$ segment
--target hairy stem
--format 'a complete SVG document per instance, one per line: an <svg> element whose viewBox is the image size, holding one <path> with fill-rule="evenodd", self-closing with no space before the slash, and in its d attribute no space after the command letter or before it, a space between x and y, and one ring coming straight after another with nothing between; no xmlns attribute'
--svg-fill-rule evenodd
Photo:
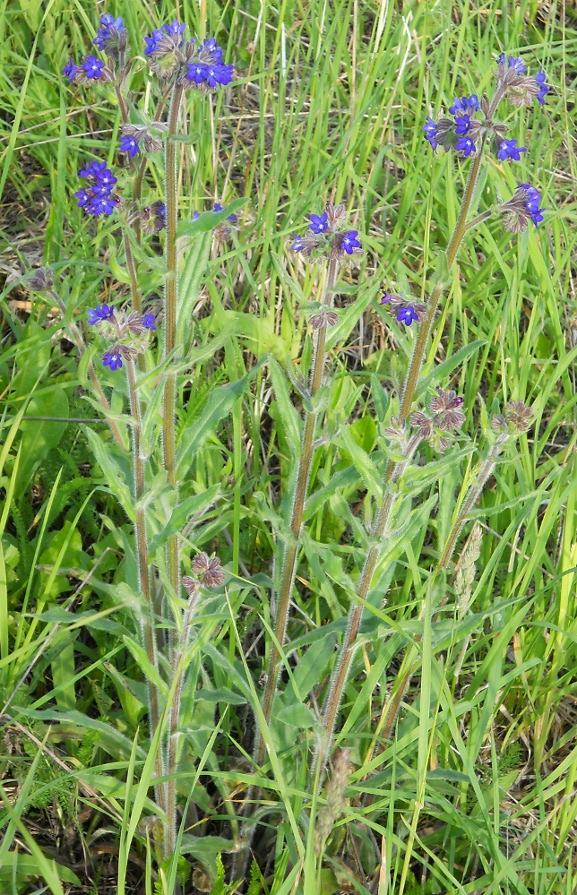
<svg viewBox="0 0 577 895"><path fill-rule="evenodd" d="M142 420L139 395L137 393L135 367L131 357L125 359L132 420L132 433L134 490L135 500L137 557L140 588L144 599L144 611L142 615L141 626L144 646L149 662L158 672L159 666L155 630L155 612L153 588L149 572L149 558L145 511L142 502L145 486L145 464L141 452L141 432ZM152 739L161 722L162 714L160 703L160 695L156 686L147 674L147 683L149 706L149 719ZM161 810L166 810L166 784L156 783L155 788L155 799ZM159 746L155 759L155 776L158 780L164 776L163 748Z"/></svg>
<svg viewBox="0 0 577 895"><path fill-rule="evenodd" d="M178 211L178 189L177 142L172 138L177 132L179 112L183 93L183 86L175 85L171 102L168 119L168 131L166 145L166 216L167 220L166 249L166 279L164 313L164 358L175 349L177 313L178 285L177 229ZM163 412L163 459L168 481L173 488L177 488L175 423L176 411L176 373L168 367L165 373ZM179 544L177 535L171 535L167 545L167 564L169 579L175 595L179 594Z"/></svg>

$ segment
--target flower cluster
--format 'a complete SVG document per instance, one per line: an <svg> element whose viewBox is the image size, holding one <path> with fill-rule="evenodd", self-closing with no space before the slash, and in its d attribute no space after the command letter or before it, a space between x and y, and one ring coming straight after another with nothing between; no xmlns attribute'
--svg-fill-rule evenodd
<svg viewBox="0 0 577 895"><path fill-rule="evenodd" d="M420 443L426 441L439 452L445 451L451 444L450 433L462 426L466 418L462 411L463 399L452 390L446 391L438 387L435 397L430 398L428 412L416 411L411 416L409 422L396 416L392 416L389 425L384 431L399 453L398 458L408 460L414 453Z"/></svg>
<svg viewBox="0 0 577 895"><path fill-rule="evenodd" d="M513 436L525 433L531 426L533 419L533 413L530 407L519 401L511 401L507 405L503 415L499 414L494 416L491 422L491 427L493 431L501 435L506 435Z"/></svg>
<svg viewBox="0 0 577 895"><path fill-rule="evenodd" d="M385 292L379 302L383 305L388 305L391 312L395 316L397 321L406 325L410 326L414 321L421 322L426 315L426 307L423 303L410 302L406 301L403 297Z"/></svg>
<svg viewBox="0 0 577 895"><path fill-rule="evenodd" d="M109 82L113 80L114 75L111 69L101 60L92 54L85 56L81 64L78 67L70 57L63 69L63 74L67 76L70 84L74 82L79 83L86 83L92 81Z"/></svg>
<svg viewBox="0 0 577 895"><path fill-rule="evenodd" d="M534 98L542 105L545 105L545 97L550 88L546 83L546 76L541 68L535 76L526 76L527 69L521 57L506 56L502 52L498 58L497 75L498 85L503 88L510 102L517 108L523 105L530 106Z"/></svg>
<svg viewBox="0 0 577 895"><path fill-rule="evenodd" d="M506 230L515 233L526 231L530 219L537 228L544 218L544 209L540 204L542 198L539 190L527 183L518 186L512 198L499 206L499 211L504 214L504 226Z"/></svg>
<svg viewBox="0 0 577 895"><path fill-rule="evenodd" d="M420 439L428 441L437 451L442 452L450 446L451 440L447 434L462 426L466 418L461 409L463 402L463 398L456 395L454 390L445 391L438 387L436 396L432 397L429 402L429 414L418 411L412 414L410 420L411 425Z"/></svg>
<svg viewBox="0 0 577 895"><path fill-rule="evenodd" d="M345 205L334 206L328 203L324 213L320 215L309 214L309 232L303 236L298 236L294 238L290 246L292 251L301 253L313 261L317 261L323 258L342 261L348 257L362 255L362 249L357 230L343 231L347 216Z"/></svg>
<svg viewBox="0 0 577 895"><path fill-rule="evenodd" d="M176 20L153 31L151 35L145 38L145 54L148 58L151 69L162 79L174 78L185 87L198 89L204 92L228 85L232 80L234 73L234 66L225 64L223 51L212 37L200 42L195 39L185 40L183 35L186 26Z"/></svg>
<svg viewBox="0 0 577 895"><path fill-rule="evenodd" d="M499 161L518 162L527 150L514 139L504 138L508 127L492 119L501 99L507 97L514 106L531 105L533 98L543 105L550 88L546 83L545 73L540 69L535 77L527 75L527 68L521 57L507 56L503 53L498 57L497 72L497 89L492 103L484 96L480 101L476 94L467 97L457 98L449 108L452 118L444 117L436 121L429 116L423 128L425 138L434 150L440 145L446 152L454 150L466 157L475 154L481 145L493 146ZM511 232L525 231L530 220L537 228L543 219L543 210L539 190L529 184L521 184L511 199L498 208L505 215L504 227ZM473 117L478 113L481 119Z"/></svg>
<svg viewBox="0 0 577 895"><path fill-rule="evenodd" d="M128 154L132 159L141 152L141 144L147 154L160 151L164 145L158 137L153 134L148 126L128 124L121 125L121 135L119 147L119 151ZM166 125L156 121L154 125L155 130L160 131L166 130Z"/></svg>
<svg viewBox="0 0 577 895"><path fill-rule="evenodd" d="M116 19L110 14L103 14L100 19L100 26L97 31L97 35L93 42L96 47L107 55L111 60L118 60L121 54L125 52L127 44L127 38L128 34L122 16Z"/></svg>
<svg viewBox="0 0 577 895"><path fill-rule="evenodd" d="M200 587L213 587L220 586L224 583L225 575L219 558L215 556L210 557L205 552L201 552L191 561L193 576L183 576L182 583L191 598L199 591Z"/></svg>
<svg viewBox="0 0 577 895"><path fill-rule="evenodd" d="M97 217L103 214L110 216L114 211L121 198L113 192L117 179L108 168L105 162L93 161L78 171L79 177L87 179L88 187L73 193L78 200L78 207L82 208L87 215Z"/></svg>
<svg viewBox="0 0 577 895"><path fill-rule="evenodd" d="M150 332L156 330L155 315L151 313L141 314L134 312L118 311L106 303L87 311L88 324L100 328L104 336L114 342L113 346L103 354L102 361L104 366L108 366L113 371L123 367L123 360L132 359L138 354L144 352L149 340Z"/></svg>

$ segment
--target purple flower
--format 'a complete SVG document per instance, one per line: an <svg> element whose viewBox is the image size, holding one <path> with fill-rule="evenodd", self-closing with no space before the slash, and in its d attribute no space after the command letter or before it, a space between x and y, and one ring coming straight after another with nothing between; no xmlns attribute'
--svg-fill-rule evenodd
<svg viewBox="0 0 577 895"><path fill-rule="evenodd" d="M541 196L539 190L527 183L519 185L511 199L501 205L498 209L505 215L504 224L505 229L515 233L524 232L527 228L530 219L537 228L544 218L544 209L540 206Z"/></svg>
<svg viewBox="0 0 577 895"><path fill-rule="evenodd" d="M473 154L476 150L476 146L473 140L469 137L463 136L458 139L455 145L455 150L462 151L465 156L468 157Z"/></svg>
<svg viewBox="0 0 577 895"><path fill-rule="evenodd" d="M320 216L313 214L310 215L310 222L309 228L313 233L318 234L322 233L328 229L328 216L326 212Z"/></svg>
<svg viewBox="0 0 577 895"><path fill-rule="evenodd" d="M207 67L207 69L205 81L209 88L214 89L218 86L226 86L231 82L234 74L234 66L223 64L215 64Z"/></svg>
<svg viewBox="0 0 577 895"><path fill-rule="evenodd" d="M469 130L471 125L471 121L469 115L463 114L455 116L455 134L459 135L463 135L467 134Z"/></svg>
<svg viewBox="0 0 577 895"><path fill-rule="evenodd" d="M303 250L304 247L303 238L302 236L296 236L290 250L295 252L299 252Z"/></svg>
<svg viewBox="0 0 577 895"><path fill-rule="evenodd" d="M481 108L477 96L474 94L469 97L457 98L449 108L449 112L454 115L458 113L468 114L476 112Z"/></svg>
<svg viewBox="0 0 577 895"><path fill-rule="evenodd" d="M429 116L427 119L426 123L423 127L425 138L430 144L434 151L437 147L438 143L436 138L437 134L437 125L435 121Z"/></svg>
<svg viewBox="0 0 577 895"><path fill-rule="evenodd" d="M178 37L182 36L186 28L186 24L181 23L177 20L173 20L173 22L169 24L163 24L162 29L166 34Z"/></svg>
<svg viewBox="0 0 577 895"><path fill-rule="evenodd" d="M518 147L516 138L512 140L503 140L501 143L497 154L499 159L503 161L507 160L511 161L512 160L519 161L521 157L520 153L528 151L525 147Z"/></svg>
<svg viewBox="0 0 577 895"><path fill-rule="evenodd" d="M155 319L155 314L149 313L142 316L142 325L146 328L150 330L156 330Z"/></svg>
<svg viewBox="0 0 577 895"><path fill-rule="evenodd" d="M128 153L131 158L134 158L140 151L139 144L137 140L132 136L124 136L120 138L119 151Z"/></svg>
<svg viewBox="0 0 577 895"><path fill-rule="evenodd" d="M108 366L111 371L115 371L123 366L122 356L118 348L115 348L110 351L105 353L102 358L102 362L104 366Z"/></svg>
<svg viewBox="0 0 577 895"><path fill-rule="evenodd" d="M200 217L201 216L199 212L196 209L193 213L192 217L192 221L197 221Z"/></svg>
<svg viewBox="0 0 577 895"><path fill-rule="evenodd" d="M219 64L223 62L224 55L222 49L217 44L215 38L209 38L204 40L203 44L203 48L211 57L213 62Z"/></svg>
<svg viewBox="0 0 577 895"><path fill-rule="evenodd" d="M525 66L521 57L516 58L510 55L507 60L507 66L509 69L513 69L519 74L524 74L527 70L526 66ZM501 53L498 59L498 64L505 66L505 54Z"/></svg>
<svg viewBox="0 0 577 895"><path fill-rule="evenodd" d="M340 241L342 250L349 255L353 254L355 249L360 249L361 245L358 237L358 233L357 229L352 231L349 231L343 234Z"/></svg>
<svg viewBox="0 0 577 895"><path fill-rule="evenodd" d="M196 62L192 63L189 63L187 67L186 79L197 84L202 84L206 82L208 69L207 64L202 62Z"/></svg>
<svg viewBox="0 0 577 895"><path fill-rule="evenodd" d="M119 199L111 192L117 179L107 167L105 162L94 161L89 163L82 169L78 173L80 177L89 179L89 188L79 190L74 194L78 200L78 207L83 208L88 215L97 216L102 214L111 215L115 209Z"/></svg>
<svg viewBox="0 0 577 895"><path fill-rule="evenodd" d="M156 51L159 42L162 36L162 31L159 29L155 29L150 36L145 36L144 40L145 42L145 46L144 53L148 56L153 55Z"/></svg>
<svg viewBox="0 0 577 895"><path fill-rule="evenodd" d="M110 14L103 14L100 19L100 26L97 31L97 36L92 42L99 50L103 51L109 56L113 58L118 58L119 53L126 49L127 39L127 30L124 25L122 16L116 19Z"/></svg>
<svg viewBox="0 0 577 895"><path fill-rule="evenodd" d="M99 79L102 75L102 71L104 67L104 62L98 59L92 54L86 57L82 63L82 68L87 79Z"/></svg>
<svg viewBox="0 0 577 895"><path fill-rule="evenodd" d="M549 91L550 88L546 85L546 75L541 68L538 73L535 77L535 81L538 87L540 88L536 98L540 104L545 105L545 96Z"/></svg>
<svg viewBox="0 0 577 895"><path fill-rule="evenodd" d="M397 311L396 316L397 321L403 323L408 326L410 326L412 322L418 320L418 315L414 307L410 305L401 308Z"/></svg>
<svg viewBox="0 0 577 895"><path fill-rule="evenodd" d="M544 209L539 206L542 198L538 189L528 184L521 184L519 188L525 190L526 197L525 200L525 208L536 227L545 219L543 213Z"/></svg>
<svg viewBox="0 0 577 895"><path fill-rule="evenodd" d="M163 25L160 29L155 29L149 37L145 37L145 46L144 53L148 56L163 55L168 54L183 43L183 35L186 25L174 20L172 23ZM163 41L163 38L169 38L170 42Z"/></svg>
<svg viewBox="0 0 577 895"><path fill-rule="evenodd" d="M67 63L63 70L63 74L67 76L69 80L69 84L73 82L76 76L77 71L77 67L70 57Z"/></svg>
<svg viewBox="0 0 577 895"><path fill-rule="evenodd" d="M220 212L224 210L222 205L220 203L216 202L213 207L213 211L216 212ZM226 220L230 220L233 223L237 221L237 219L236 215L232 214L231 214L227 216Z"/></svg>
<svg viewBox="0 0 577 895"><path fill-rule="evenodd" d="M104 321L114 319L114 308L105 303L100 306L98 306L94 309L89 309L87 313L88 317L88 324L97 326Z"/></svg>

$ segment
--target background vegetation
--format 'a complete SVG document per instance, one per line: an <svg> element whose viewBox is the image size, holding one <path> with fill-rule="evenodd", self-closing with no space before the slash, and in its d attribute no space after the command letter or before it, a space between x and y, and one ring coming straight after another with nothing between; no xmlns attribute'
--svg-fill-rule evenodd
<svg viewBox="0 0 577 895"><path fill-rule="evenodd" d="M155 852L142 673L131 639L135 625L122 584L132 573L129 524L91 452L85 428L105 426L79 383L78 358L56 309L28 292L24 274L40 263L53 265L70 314L82 322L87 308L128 294L114 221L94 226L76 206L77 169L96 156L117 165L119 114L107 86L70 89L61 71L69 56L81 58L104 11L123 16L137 53L145 33L176 16L200 36L217 36L238 77L201 118L191 103L192 146L183 147L182 214L247 196L241 224L229 243L215 245L193 323L196 364L184 386L181 427L204 425L186 477L189 494L223 491L197 521L193 548L218 553L231 576L225 594L206 603L190 680L188 726L192 757L179 782L188 820L182 876L187 891L228 892L225 876L239 836L238 814L251 776L250 753L271 608L269 602L275 516L295 455L290 413L272 389L269 364L242 379L265 355L295 363L308 346L302 305L318 296L320 270L286 254L286 242L325 201L345 201L367 252L359 269L346 273L352 291L338 300L350 309L332 335L334 377L325 424L328 435L348 420L352 443L370 452L378 442L376 419L394 398L411 350L411 335L377 304L381 286L422 294L454 223L466 173L450 156L434 156L421 135L425 117L445 111L455 96L490 90L497 53L522 54L533 70L543 66L553 87L545 106L520 115L519 138L530 150L516 168L493 161L482 203L508 197L520 178L541 186L548 212L540 230L513 238L490 219L467 241L428 356L439 364L476 341L445 381L465 398L467 437L480 440L484 406L493 411L515 398L534 406L536 425L497 471L477 510L483 536L471 606L462 616L451 605L434 619L391 740L381 738L382 709L409 642L424 634L420 613L427 589L427 558L437 550L430 534L451 511L471 458L465 454L431 490L439 505L379 584L387 605L374 600L342 706L339 743L352 751L346 804L315 871L309 767L316 711L348 608L343 576L356 577L363 558L353 538L355 519L367 517L366 486L357 475L329 488L330 473L351 468L351 455L329 438L317 456L293 612L279 712L272 736L266 814L254 844L250 892L410 892L569 893L575 890L577 627L575 596L577 501L575 356L577 352L575 107L577 16L570 4L332 0L168 4L3 0L0 15L0 151L2 311L1 397L0 710L2 714L0 892L153 892ZM242 397L224 420L205 425L207 405L218 386L243 382ZM144 291L160 295L161 265L149 272ZM149 195L162 197L160 162ZM145 80L135 85L149 103Z"/></svg>

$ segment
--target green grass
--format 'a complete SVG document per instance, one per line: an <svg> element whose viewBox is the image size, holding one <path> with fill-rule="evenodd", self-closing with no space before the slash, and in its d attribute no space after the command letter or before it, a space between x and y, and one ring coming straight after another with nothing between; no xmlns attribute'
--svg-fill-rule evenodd
<svg viewBox="0 0 577 895"><path fill-rule="evenodd" d="M179 786L186 817L183 844L188 863L216 894L225 890L217 855L228 869L242 825L237 820L250 777L251 732L273 628L270 589L279 519L298 451L300 399L283 378L283 365L296 376L310 349L303 306L319 297L321 270L286 252L286 243L326 201L345 202L367 250L359 269L341 275L350 287L338 300L350 309L331 336L333 375L324 423L329 438L316 455L278 710L266 737L269 765L255 773L267 786L251 894L359 892L566 895L574 891L577 621L575 324L576 306L575 20L555 2L541 19L535 1L512 4L348 0L233 3L180 3L177 13L194 34L216 36L238 68L234 86L206 103L188 101L194 146L182 149L182 214L247 197L234 241L215 248L195 316L195 364L183 383L180 428L194 431L215 388L238 382L268 353L277 360L256 370L233 409L190 458L185 496L199 495L199 517L189 540L193 550L217 551L232 576L226 601L215 596L204 608L183 711L186 746ZM93 457L84 428L75 423L25 421L26 415L84 419L99 433L98 410L84 398L86 380L57 315L12 275L3 288L2 399L0 605L0 709L7 713L2 751L0 890L26 892L39 879L51 892L81 891L69 866L104 843L117 851L109 879L100 863L93 891L170 891L177 863L158 869L143 675L132 642L136 634L129 587L135 572L130 525ZM342 704L337 742L351 749L352 772L346 802L320 863L312 853L313 788L308 775L316 718L368 542L359 522L371 520L370 481L356 473L339 426L382 467L381 425L411 356L411 338L377 303L380 286L425 296L456 218L466 175L450 155L433 156L421 136L425 116L446 110L455 95L490 90L496 53L523 53L533 72L542 65L554 87L545 105L510 117L511 134L530 150L516 167L491 162L481 201L487 207L526 180L541 185L548 213L540 230L513 237L492 217L467 237L430 347L426 374L468 344L480 342L442 381L465 398L464 453L415 502L412 535L395 549L370 596L362 636ZM114 156L120 120L110 87L70 89L60 72L69 55L80 59L95 31L98 11L88 3L5 2L0 12L0 187L5 189L0 230L5 269L22 274L42 259L58 268L68 312L80 320L89 306L128 294L115 265L119 235L112 221L93 227L76 206L77 170L89 158ZM458 618L452 597L440 611L432 612L431 571L461 488L485 443L482 420L510 400L533 405L536 424L499 466L474 514L484 529L470 611ZM141 47L141 36L175 15L173 6L135 3L106 10L125 17L133 47ZM392 741L379 736L388 697L412 645L417 658ZM161 264L142 274L145 295L162 294ZM159 155L148 185L151 200L162 193L163 173ZM103 380L120 413L124 389L107 373ZM133 83L149 112L153 102L140 75ZM86 802L99 806L91 821L76 822ZM470 637L458 681L454 672L465 637ZM66 861L62 835L74 828ZM343 472L337 490L330 483L335 469ZM201 502L227 481L221 497ZM52 819L53 838L38 834Z"/></svg>

